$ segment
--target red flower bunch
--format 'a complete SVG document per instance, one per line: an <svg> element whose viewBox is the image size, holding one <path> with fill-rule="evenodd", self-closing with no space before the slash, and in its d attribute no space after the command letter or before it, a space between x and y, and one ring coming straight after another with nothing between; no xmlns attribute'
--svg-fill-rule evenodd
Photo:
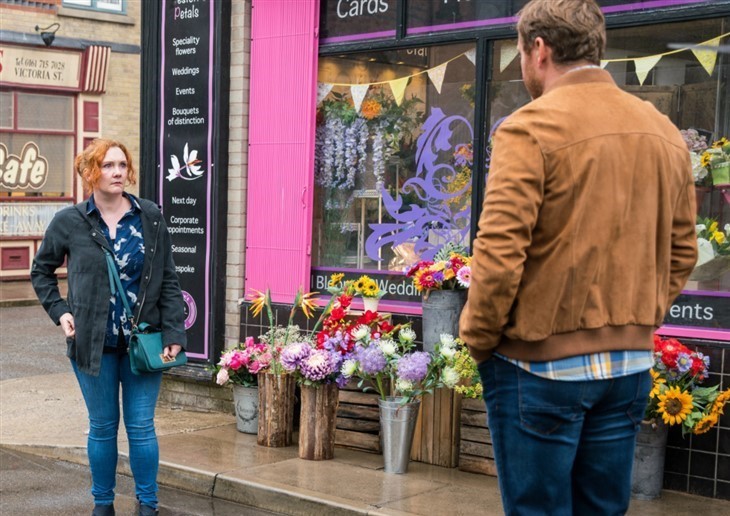
<svg viewBox="0 0 730 516"><path fill-rule="evenodd" d="M684 376L699 381L706 379L708 375L709 358L704 356L702 353L692 351L676 339L671 338L667 339L662 339L655 334L654 339L655 369L664 372L669 380L677 380Z"/></svg>
<svg viewBox="0 0 730 516"><path fill-rule="evenodd" d="M415 264L407 271L406 275L412 278L414 285L418 291L467 289L471 280L471 259L462 247L452 244L446 244L436 255L434 261L421 261Z"/></svg>
<svg viewBox="0 0 730 516"><path fill-rule="evenodd" d="M377 312L367 311L356 319L348 319L349 310L354 296L346 294L335 296L329 311L325 309L322 321L322 330L316 334L316 348L321 349L335 350L344 355L351 352L354 348L356 340L353 336L353 331L362 326L368 327L371 334L376 335L390 332L395 328Z"/></svg>

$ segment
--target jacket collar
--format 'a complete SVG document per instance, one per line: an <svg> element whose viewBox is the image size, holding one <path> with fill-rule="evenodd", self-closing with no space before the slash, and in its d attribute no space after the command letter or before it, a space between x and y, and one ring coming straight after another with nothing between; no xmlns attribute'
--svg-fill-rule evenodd
<svg viewBox="0 0 730 516"><path fill-rule="evenodd" d="M577 85L578 84L599 83L609 84L615 86L615 82L609 73L603 69L591 68L588 68L565 73L553 83L552 87L544 94L547 94L556 89L565 86Z"/></svg>

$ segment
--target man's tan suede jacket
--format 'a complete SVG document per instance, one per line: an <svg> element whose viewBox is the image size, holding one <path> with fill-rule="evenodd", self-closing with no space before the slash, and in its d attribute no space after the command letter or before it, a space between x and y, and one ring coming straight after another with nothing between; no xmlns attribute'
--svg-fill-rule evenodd
<svg viewBox="0 0 730 516"><path fill-rule="evenodd" d="M478 363L488 359L494 351L517 360L542 361L611 350L652 349L653 332L661 323L671 303L681 291L696 261L695 194L688 150L677 128L649 103L619 89L606 71L586 68L562 75L548 92L512 114L496 131L486 194L473 251L472 280L460 322L460 334Z"/></svg>

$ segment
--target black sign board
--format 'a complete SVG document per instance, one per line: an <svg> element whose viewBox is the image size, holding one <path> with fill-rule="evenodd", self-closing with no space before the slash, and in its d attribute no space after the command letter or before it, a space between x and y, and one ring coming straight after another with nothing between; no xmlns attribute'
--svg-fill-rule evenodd
<svg viewBox="0 0 730 516"><path fill-rule="evenodd" d="M730 296L724 295L705 295L681 293L670 308L663 323L676 326L708 328L730 330Z"/></svg>
<svg viewBox="0 0 730 516"><path fill-rule="evenodd" d="M211 263L212 188L213 102L213 54L214 14L213 3L206 0L162 0L160 103L161 107L159 161L161 165L158 193L163 213L171 235L173 254L186 306L186 326L188 338L188 355L193 358L208 358L210 327L212 270Z"/></svg>
<svg viewBox="0 0 730 516"><path fill-rule="evenodd" d="M361 39L394 38L396 31L397 9L397 0L321 0L320 11L320 37L323 43L351 41Z"/></svg>
<svg viewBox="0 0 730 516"><path fill-rule="evenodd" d="M384 292L384 300L390 301L422 303L421 295L416 289L411 278L402 273L393 271L361 270L354 270L327 268L312 268L310 279L310 291L317 292L326 296L327 290L331 275L337 273L344 273L344 280L355 280L363 275L367 275L377 282L379 289Z"/></svg>

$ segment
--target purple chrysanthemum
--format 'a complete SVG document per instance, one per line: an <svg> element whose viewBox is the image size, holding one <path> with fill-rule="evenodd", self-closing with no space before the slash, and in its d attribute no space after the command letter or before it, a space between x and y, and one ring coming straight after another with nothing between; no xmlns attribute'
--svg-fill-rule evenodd
<svg viewBox="0 0 730 516"><path fill-rule="evenodd" d="M379 346L375 345L361 348L358 353L357 358L360 364L360 368L365 374L372 375L382 372L386 365L386 358Z"/></svg>
<svg viewBox="0 0 730 516"><path fill-rule="evenodd" d="M425 377L428 371L428 367L431 361L431 357L429 353L425 352L415 352L402 356L397 363L397 375L399 379L417 383L422 381Z"/></svg>
<svg viewBox="0 0 730 516"><path fill-rule="evenodd" d="M337 361L332 353L324 350L314 349L308 356L301 360L299 366L302 376L311 381L321 381L338 370L337 365Z"/></svg>
<svg viewBox="0 0 730 516"><path fill-rule="evenodd" d="M281 352L280 359L281 364L285 370L291 372L295 370L302 360L311 354L312 348L307 342L296 342L286 346Z"/></svg>

